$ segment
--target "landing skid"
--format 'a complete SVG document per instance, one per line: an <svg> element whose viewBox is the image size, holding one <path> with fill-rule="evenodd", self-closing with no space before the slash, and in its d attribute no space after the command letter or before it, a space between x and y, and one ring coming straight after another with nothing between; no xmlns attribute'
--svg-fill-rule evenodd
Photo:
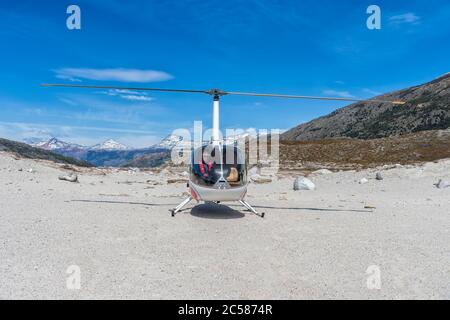
<svg viewBox="0 0 450 320"><path fill-rule="evenodd" d="M190 196L186 199L175 208L169 210L171 213L172 217L176 217L174 216L179 212L188 204L193 200L192 196ZM264 218L265 214L264 212L260 213L253 208L250 204L243 200L240 200L239 203L240 203L247 209L254 214L262 218ZM216 201L218 202L213 202L216 203L220 203L220 201Z"/></svg>
<svg viewBox="0 0 450 320"><path fill-rule="evenodd" d="M254 214L262 218L264 218L265 214L264 212L260 213L255 209L248 203L244 200L240 200L239 202L247 209Z"/></svg>
<svg viewBox="0 0 450 320"><path fill-rule="evenodd" d="M172 217L173 217L185 207L188 203L192 201L192 196L190 196L186 199L175 208L170 210Z"/></svg>

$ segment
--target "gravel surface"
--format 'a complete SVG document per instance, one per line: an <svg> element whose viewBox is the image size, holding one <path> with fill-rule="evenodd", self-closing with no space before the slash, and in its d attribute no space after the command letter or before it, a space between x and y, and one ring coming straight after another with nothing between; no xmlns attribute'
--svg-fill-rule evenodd
<svg viewBox="0 0 450 320"><path fill-rule="evenodd" d="M78 183L59 180L58 175L70 173L68 169L44 161L18 160L0 151L0 299L110 299L403 299L450 299L450 188L440 190L434 185L441 179L450 180L450 160L413 167L378 168L359 172L352 171L309 176L316 186L316 191L293 191L294 174L285 173L271 183L249 185L248 201L267 215L262 219L245 211L238 205L193 205L172 219L168 210L182 201L187 188L184 183L166 184L167 179L176 179L182 176L172 173L85 169L78 170ZM68 267L79 266L81 285L80 290L67 288ZM373 276L365 272L373 268L380 270L380 289L369 289L366 282ZM376 172L382 172L384 180L376 181ZM365 177L369 182L363 185L358 182Z"/></svg>

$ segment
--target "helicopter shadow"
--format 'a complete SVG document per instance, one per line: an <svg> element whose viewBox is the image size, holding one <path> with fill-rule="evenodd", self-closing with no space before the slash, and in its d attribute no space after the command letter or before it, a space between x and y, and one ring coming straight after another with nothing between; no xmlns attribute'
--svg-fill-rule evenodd
<svg viewBox="0 0 450 320"><path fill-rule="evenodd" d="M195 217L207 219L237 219L244 218L245 214L239 211L235 210L230 207L225 205L208 203L206 204L201 204L194 207L190 209L190 214Z"/></svg>
<svg viewBox="0 0 450 320"><path fill-rule="evenodd" d="M186 212L186 213L196 217L208 219L235 219L244 218L245 214L229 207L224 205L208 203L206 204L201 204L191 208L187 208L180 210L180 214ZM98 200L88 200L79 199L75 200L70 200L70 202L95 203L111 204L132 205L137 205L151 207L171 207L176 205L179 203L170 204L137 202L127 201Z"/></svg>
<svg viewBox="0 0 450 320"><path fill-rule="evenodd" d="M292 210L301 211L321 212L324 213L336 213L340 212L347 213L373 213L373 210L350 209L325 208L305 207L284 207L272 206L254 205L253 207L256 209L268 209L281 210L285 210L294 211Z"/></svg>
<svg viewBox="0 0 450 320"><path fill-rule="evenodd" d="M176 203L171 204L163 203L148 203L142 202L122 201L102 200L70 200L70 202L94 203L116 204L134 205L138 205L152 207L152 206L159 207L168 207L176 205Z"/></svg>

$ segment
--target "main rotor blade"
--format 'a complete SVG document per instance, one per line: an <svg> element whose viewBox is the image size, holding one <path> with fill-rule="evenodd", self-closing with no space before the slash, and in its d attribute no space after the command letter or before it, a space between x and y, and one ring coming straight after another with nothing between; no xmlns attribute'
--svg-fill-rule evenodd
<svg viewBox="0 0 450 320"><path fill-rule="evenodd" d="M195 93L208 93L207 91L201 90L193 90L175 89L153 88L130 87L110 86L85 85L67 84L42 84L42 86L53 87L60 87L75 88L98 89L103 89L124 90L145 91L149 91L172 92Z"/></svg>
<svg viewBox="0 0 450 320"><path fill-rule="evenodd" d="M299 99L316 100L337 101L360 102L370 102L391 103L397 105L402 105L406 103L402 101L391 101L375 99L359 99L353 98L331 97L307 96L290 95L278 94L270 94L256 93L234 92L226 92L226 94L233 95L245 96L266 97L284 98L289 99Z"/></svg>
<svg viewBox="0 0 450 320"><path fill-rule="evenodd" d="M159 88L126 87L114 86L81 85L73 84L42 84L42 86L55 87L80 88L97 89L129 90L138 91L148 91L167 92L190 93L199 93L217 96L230 95L262 97L268 97L292 99L320 100L333 101L362 102L368 102L391 103L395 105L403 105L407 102L399 101L391 101L375 99L359 99L353 98L331 97L307 96L294 95L276 94L255 93L239 92L233 92L223 91L218 89L202 90L169 89Z"/></svg>

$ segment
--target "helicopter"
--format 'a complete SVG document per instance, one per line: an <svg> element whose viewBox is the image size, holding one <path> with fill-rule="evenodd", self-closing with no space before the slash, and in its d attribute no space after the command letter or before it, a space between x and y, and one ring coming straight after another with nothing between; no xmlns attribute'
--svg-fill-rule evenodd
<svg viewBox="0 0 450 320"><path fill-rule="evenodd" d="M192 151L191 156L188 187L190 195L176 207L169 210L173 217L182 210L193 200L209 203L238 202L249 211L264 219L265 213L260 213L251 205L245 199L249 182L247 175L247 165L245 161L245 151L236 146L226 144L220 137L219 115L220 101L222 97L227 95L277 98L356 102L369 102L390 103L396 105L404 105L406 102L374 99L365 99L329 97L261 93L224 91L220 89L198 90L129 87L90 85L66 84L42 84L42 86L51 87L94 89L145 91L203 94L209 95L213 101L213 125L210 143L201 146Z"/></svg>

